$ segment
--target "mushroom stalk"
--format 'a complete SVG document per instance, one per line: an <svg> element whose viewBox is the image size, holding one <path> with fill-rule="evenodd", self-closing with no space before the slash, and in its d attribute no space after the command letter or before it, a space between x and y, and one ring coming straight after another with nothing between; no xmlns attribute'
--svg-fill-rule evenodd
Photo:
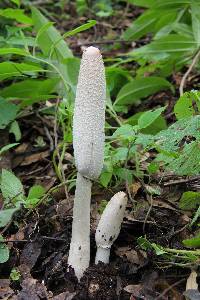
<svg viewBox="0 0 200 300"><path fill-rule="evenodd" d="M84 270L89 266L90 254L90 249L88 249L88 245L90 245L90 210L91 194L91 190L92 182L88 179L84 178L78 171L76 185L75 197L73 211L72 237L71 241L70 248L68 263L69 265L73 266L78 279L82 277Z"/></svg>
<svg viewBox="0 0 200 300"><path fill-rule="evenodd" d="M85 270L89 266L90 256L90 214L91 180L97 179L101 172L103 166L104 148L104 144L105 136L104 132L105 116L105 108L106 90L104 64L99 49L92 47L88 47L84 52L82 57L76 94L73 123L73 142L75 162L78 172L74 203L72 233L72 237L69 254L68 263L70 265L74 268L76 276L80 280Z"/></svg>
<svg viewBox="0 0 200 300"><path fill-rule="evenodd" d="M121 223L122 223L127 203L127 198L125 193L123 192L117 192L111 199L106 206L101 217L98 225L96 231L95 238L97 246L97 251L95 261L96 265L99 261L106 263L105 264L109 263L110 250L113 243L117 238L119 234L121 227Z"/></svg>

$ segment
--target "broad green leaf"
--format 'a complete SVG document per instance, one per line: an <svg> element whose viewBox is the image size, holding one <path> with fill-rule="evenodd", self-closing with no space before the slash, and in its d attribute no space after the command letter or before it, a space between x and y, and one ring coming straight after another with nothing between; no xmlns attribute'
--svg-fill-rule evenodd
<svg viewBox="0 0 200 300"><path fill-rule="evenodd" d="M13 144L9 144L1 148L0 149L0 156L5 152L14 147L20 144L18 143L11 143Z"/></svg>
<svg viewBox="0 0 200 300"><path fill-rule="evenodd" d="M168 88L173 89L172 85L166 80L164 78L156 77L155 77L151 76L153 77L148 77L136 79L122 87L122 88L118 94L115 102L114 105L123 105L132 104L137 101L141 99L151 95L161 90L170 89Z"/></svg>
<svg viewBox="0 0 200 300"><path fill-rule="evenodd" d="M99 178L101 184L103 185L101 186L107 187L112 177L112 172L102 172L100 176L100 180Z"/></svg>
<svg viewBox="0 0 200 300"><path fill-rule="evenodd" d="M190 139L192 136L191 142L195 139L199 140L200 138L200 134L199 130L200 126L200 116L193 116L195 117L185 118L180 120L169 126L167 130L164 130L158 133L155 137L156 141L157 140L156 144L158 145L159 149L161 149L168 152L174 152L178 150L179 148L180 142L184 141L186 137L190 136ZM185 142L186 146L189 141L188 139L187 144L185 140Z"/></svg>
<svg viewBox="0 0 200 300"><path fill-rule="evenodd" d="M20 0L11 0L11 2L12 2L18 6L19 8L20 4Z"/></svg>
<svg viewBox="0 0 200 300"><path fill-rule="evenodd" d="M22 49L18 48L1 48L0 51L0 55L10 55L8 54L15 55L28 56L29 54L28 52Z"/></svg>
<svg viewBox="0 0 200 300"><path fill-rule="evenodd" d="M1 240L0 247L0 263L5 263L9 258L9 250L8 246L4 243L1 242L4 241L4 237L3 239L2 235L0 235L0 242Z"/></svg>
<svg viewBox="0 0 200 300"><path fill-rule="evenodd" d="M155 135L156 134L162 130L167 129L167 124L165 118L161 115L156 119L155 119L150 125L145 128L141 130L142 133ZM138 120L144 112L139 112L137 113L125 120L125 123L132 125L134 125L133 126L138 124Z"/></svg>
<svg viewBox="0 0 200 300"><path fill-rule="evenodd" d="M157 20L158 16L158 15L157 11L154 11L150 10L144 13L136 19L130 27L124 32L123 36L125 40L135 40L140 38L150 32L153 32L154 30L154 26Z"/></svg>
<svg viewBox="0 0 200 300"><path fill-rule="evenodd" d="M177 58L181 55L191 54L192 53L196 50L197 50L197 46L198 46L195 40L191 37L182 36L177 34L170 34L166 36L165 36L137 49L136 49L130 53L131 55L149 59L156 59L156 60L165 58L169 57L173 55L173 57Z"/></svg>
<svg viewBox="0 0 200 300"><path fill-rule="evenodd" d="M5 89L0 90L0 95L6 98L10 98L22 100L23 99L30 99L35 100L33 99L39 100L43 98L42 96L45 96L45 99L48 99L48 95L49 95L54 92L58 83L58 79L56 78L52 78L50 79L40 80L36 80L30 79L11 84L10 86L3 88ZM29 103L29 105L31 104L33 103Z"/></svg>
<svg viewBox="0 0 200 300"><path fill-rule="evenodd" d="M24 204L25 207L28 208L32 208L36 206L40 200L43 195L45 194L45 190L42 186L38 185L36 185L32 187L31 188L29 191L28 196Z"/></svg>
<svg viewBox="0 0 200 300"><path fill-rule="evenodd" d="M4 200L16 202L16 200L18 201L22 201L24 197L24 191L23 186L20 180L11 172L5 169L2 170L1 181L1 190Z"/></svg>
<svg viewBox="0 0 200 300"><path fill-rule="evenodd" d="M127 147L118 147L114 152L112 156L114 163L116 163L120 161L125 161L127 159L128 149Z"/></svg>
<svg viewBox="0 0 200 300"><path fill-rule="evenodd" d="M0 210L0 228L5 227L12 219L14 213L18 210L19 210L19 207L15 207L17 208L12 208Z"/></svg>
<svg viewBox="0 0 200 300"><path fill-rule="evenodd" d="M200 144L200 140L199 142L193 141L192 143L186 144L180 155L176 158L174 159L168 164L167 169L174 172L177 175L181 175L181 176L185 175L189 176L190 175L198 175L200 172L200 150L199 152Z"/></svg>
<svg viewBox="0 0 200 300"><path fill-rule="evenodd" d="M75 93L75 88L71 79L70 67L68 69L68 64L64 62L65 59L74 57L67 44L62 37L55 27L52 25L45 30L38 38L38 43L45 57L48 58L51 53L52 46L53 48L53 56L51 56L56 62L59 70L66 82L64 87L59 89L59 94L61 94L69 99L69 94L66 90L66 85L70 85L71 89L71 97L73 101ZM45 25L49 23L48 19L42 15L40 11L36 8L32 6L32 16L36 32L39 32ZM54 48L53 44L58 41L59 41Z"/></svg>
<svg viewBox="0 0 200 300"><path fill-rule="evenodd" d="M193 0L164 0L166 1L161 0L157 0L153 7L153 8L162 9L167 9L177 7L177 8L186 7L189 5L187 4L191 4Z"/></svg>
<svg viewBox="0 0 200 300"><path fill-rule="evenodd" d="M193 238L189 239L187 239L183 240L183 244L188 247L193 248L200 248L200 235L197 236Z"/></svg>
<svg viewBox="0 0 200 300"><path fill-rule="evenodd" d="M35 198L41 198L45 193L45 189L40 185L36 185L32 187L31 187L28 194L27 200L29 200Z"/></svg>
<svg viewBox="0 0 200 300"><path fill-rule="evenodd" d="M138 120L138 123L139 129L143 129L151 125L161 114L165 109L167 107L163 107L159 108L153 111L151 110L146 112L142 114Z"/></svg>
<svg viewBox="0 0 200 300"><path fill-rule="evenodd" d="M186 92L179 98L174 107L174 112L176 116L177 119L179 120L183 118L190 117L194 115L195 115L195 110L193 106L193 100L191 96Z"/></svg>
<svg viewBox="0 0 200 300"><path fill-rule="evenodd" d="M179 207L184 210L188 210L195 209L197 205L200 205L200 192L188 191L186 192L184 192L181 197L179 204Z"/></svg>
<svg viewBox="0 0 200 300"><path fill-rule="evenodd" d="M129 125L130 124L125 124L120 127L114 132L112 137L114 138L125 139L131 139L135 136L135 132L134 131L133 126Z"/></svg>
<svg viewBox="0 0 200 300"><path fill-rule="evenodd" d="M42 72L43 70L40 66L40 65L28 63L18 63L10 61L6 61L8 62L4 62L0 63L0 80L4 80L9 78L12 77L19 76L32 75L36 72Z"/></svg>
<svg viewBox="0 0 200 300"><path fill-rule="evenodd" d="M9 133L13 133L15 137L15 140L18 142L21 138L21 131L19 125L19 124L16 120L12 122L10 126Z"/></svg>
<svg viewBox="0 0 200 300"><path fill-rule="evenodd" d="M8 124L16 118L19 108L18 106L12 103L5 100L4 98L0 97L0 129L4 129Z"/></svg>
<svg viewBox="0 0 200 300"><path fill-rule="evenodd" d="M49 52L51 48L51 47L56 41L60 40L60 42L56 45L55 50L56 55L58 55L58 59L62 59L62 60L69 57L73 57L72 53L65 41L63 40L61 35L60 34L53 25L44 30L46 32L42 32L38 38L38 41L39 45L46 57L48 57L50 53ZM39 32L46 24L50 24L46 17L42 15L42 14L37 8L33 7L31 8L32 12L32 17L36 31Z"/></svg>
<svg viewBox="0 0 200 300"><path fill-rule="evenodd" d="M150 7L154 6L157 2L157 0L128 0L128 2L138 6L145 7Z"/></svg>
<svg viewBox="0 0 200 300"><path fill-rule="evenodd" d="M31 25L32 23L32 19L27 16L24 14L24 10L18 9L6 8L8 9L0 9L0 16L11 19L15 19L16 21L24 24L28 24Z"/></svg>
<svg viewBox="0 0 200 300"><path fill-rule="evenodd" d="M192 25L193 33L195 40L196 41L198 46L200 45L200 3L196 3L196 1L193 1L191 5L191 9Z"/></svg>

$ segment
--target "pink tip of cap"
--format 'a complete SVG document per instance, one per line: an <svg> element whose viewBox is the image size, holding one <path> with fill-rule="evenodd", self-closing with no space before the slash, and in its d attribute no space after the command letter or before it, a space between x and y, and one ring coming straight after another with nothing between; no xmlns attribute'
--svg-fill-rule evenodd
<svg viewBox="0 0 200 300"><path fill-rule="evenodd" d="M87 48L86 48L85 52L87 55L94 56L98 56L100 54L100 50L98 48L91 46Z"/></svg>

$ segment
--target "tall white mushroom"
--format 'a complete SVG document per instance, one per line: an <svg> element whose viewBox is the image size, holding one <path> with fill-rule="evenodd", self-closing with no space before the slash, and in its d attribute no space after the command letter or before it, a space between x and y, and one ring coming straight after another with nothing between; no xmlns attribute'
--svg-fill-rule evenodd
<svg viewBox="0 0 200 300"><path fill-rule="evenodd" d="M96 231L95 238L97 246L97 251L95 261L96 265L99 261L106 263L109 263L110 250L113 243L117 238L119 234L121 227L121 223L122 223L127 203L127 198L125 193L123 192L117 192L111 199L106 206L101 217L98 225Z"/></svg>
<svg viewBox="0 0 200 300"><path fill-rule="evenodd" d="M72 235L68 260L68 264L72 266L78 279L82 277L84 271L89 266L90 256L90 217L91 181L98 178L101 172L103 165L104 147L105 133L104 135L105 112L106 86L104 65L100 51L94 47L88 47L84 52L82 57L76 94L74 114L73 125L73 142L75 162L78 171L76 185L73 214Z"/></svg>

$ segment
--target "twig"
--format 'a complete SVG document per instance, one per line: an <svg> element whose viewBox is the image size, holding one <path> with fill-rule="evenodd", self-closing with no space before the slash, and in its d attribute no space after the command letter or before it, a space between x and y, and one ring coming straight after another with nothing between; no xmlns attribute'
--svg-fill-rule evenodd
<svg viewBox="0 0 200 300"><path fill-rule="evenodd" d="M50 144L50 151L53 151L54 149L54 143L50 133L47 127L45 126L44 125L44 130L46 135L49 140Z"/></svg>
<svg viewBox="0 0 200 300"><path fill-rule="evenodd" d="M146 223L147 221L153 206L153 200L152 195L147 194L147 197L151 198L150 199L150 206L145 217L145 219L143 225L143 233L145 233L145 229Z"/></svg>
<svg viewBox="0 0 200 300"><path fill-rule="evenodd" d="M198 176L191 177L184 179L180 179L172 181L165 183L163 183L163 186L167 186L179 184L186 183L200 179L200 178L199 174Z"/></svg>
<svg viewBox="0 0 200 300"><path fill-rule="evenodd" d="M191 64L188 69L187 71L182 78L179 89L180 96L182 96L184 91L183 91L186 80L188 76L197 62L199 58L200 54L200 48L194 57Z"/></svg>
<svg viewBox="0 0 200 300"><path fill-rule="evenodd" d="M162 292L155 300L159 300L163 299L163 298L167 292L174 288L174 287L178 285L186 280L185 278L184 278L180 280L171 285Z"/></svg>
<svg viewBox="0 0 200 300"><path fill-rule="evenodd" d="M134 206L136 201L132 198L132 197L129 185L127 173L126 171L126 177L125 184L127 193L129 197L129 198L133 204ZM125 169L128 170L128 160L131 147L131 144L129 143L127 151L127 154L124 166Z"/></svg>
<svg viewBox="0 0 200 300"><path fill-rule="evenodd" d="M54 131L55 141L55 147L57 150L57 154L59 162L58 164L60 168L62 176L64 182L66 182L65 174L63 168L62 161L59 150L58 143L57 126L57 115L58 111L59 99L58 99L56 104L55 119ZM66 199L69 199L69 195L68 192L67 187L65 184L64 187L65 191Z"/></svg>

